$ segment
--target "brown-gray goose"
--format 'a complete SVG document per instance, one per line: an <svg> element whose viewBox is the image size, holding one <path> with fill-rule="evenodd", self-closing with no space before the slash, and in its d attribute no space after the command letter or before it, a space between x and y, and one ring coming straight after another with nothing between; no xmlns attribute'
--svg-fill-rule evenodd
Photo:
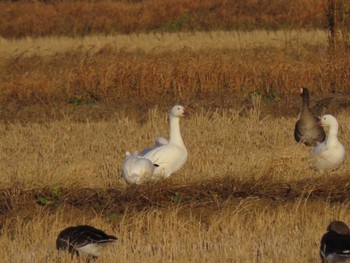
<svg viewBox="0 0 350 263"><path fill-rule="evenodd" d="M295 125L294 136L296 141L303 143L308 146L314 146L321 142L325 140L326 135L323 129L319 124L320 119L314 116L311 111L309 107L309 92L307 88L301 88L299 93L302 98L303 103L301 111L300 118Z"/></svg>

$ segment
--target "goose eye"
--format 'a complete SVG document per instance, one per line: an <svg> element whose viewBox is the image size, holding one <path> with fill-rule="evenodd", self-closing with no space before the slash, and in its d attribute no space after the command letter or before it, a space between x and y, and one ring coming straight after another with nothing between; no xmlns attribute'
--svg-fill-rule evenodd
<svg viewBox="0 0 350 263"><path fill-rule="evenodd" d="M180 110L180 107L177 109Z"/></svg>

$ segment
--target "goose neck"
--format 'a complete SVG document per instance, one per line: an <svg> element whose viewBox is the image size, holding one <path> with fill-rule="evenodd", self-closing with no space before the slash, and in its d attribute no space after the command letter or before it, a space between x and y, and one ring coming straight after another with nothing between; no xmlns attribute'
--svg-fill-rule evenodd
<svg viewBox="0 0 350 263"><path fill-rule="evenodd" d="M303 102L303 106L308 108L309 106L309 96L306 92L306 94L303 94L302 98Z"/></svg>
<svg viewBox="0 0 350 263"><path fill-rule="evenodd" d="M337 132L338 134L338 125L333 125L335 126L331 126L329 129L327 141L327 145L330 146L338 143Z"/></svg>
<svg viewBox="0 0 350 263"><path fill-rule="evenodd" d="M180 119L177 117L172 117L171 115L170 120L170 138L169 143L175 144L180 146L184 146L184 144L181 136L180 127Z"/></svg>

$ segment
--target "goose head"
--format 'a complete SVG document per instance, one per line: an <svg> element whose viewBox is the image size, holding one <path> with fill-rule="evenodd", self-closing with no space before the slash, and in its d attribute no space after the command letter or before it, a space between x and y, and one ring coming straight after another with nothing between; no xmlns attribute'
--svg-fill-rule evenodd
<svg viewBox="0 0 350 263"><path fill-rule="evenodd" d="M320 122L320 126L325 127L338 127L338 123L337 119L333 116L329 114L325 115L324 114L321 118Z"/></svg>
<svg viewBox="0 0 350 263"><path fill-rule="evenodd" d="M309 92L307 88L303 87L302 87L298 90L298 94L302 97L303 104L305 109L305 105L308 109L309 105Z"/></svg>
<svg viewBox="0 0 350 263"><path fill-rule="evenodd" d="M303 87L302 87L298 90L298 94L302 97L307 97L309 94L309 92L307 88Z"/></svg>
<svg viewBox="0 0 350 263"><path fill-rule="evenodd" d="M170 112L170 117L180 118L186 116L190 114L188 112L183 106L179 105L174 105L176 106L173 106Z"/></svg>
<svg viewBox="0 0 350 263"><path fill-rule="evenodd" d="M350 230L349 228L344 222L340 221L333 221L328 225L327 230L327 231L331 231L335 232L339 234L350 234Z"/></svg>

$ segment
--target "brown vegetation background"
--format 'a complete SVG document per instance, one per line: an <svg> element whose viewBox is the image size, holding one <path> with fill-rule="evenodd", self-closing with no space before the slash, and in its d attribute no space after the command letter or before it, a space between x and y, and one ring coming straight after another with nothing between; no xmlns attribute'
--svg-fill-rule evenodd
<svg viewBox="0 0 350 263"><path fill-rule="evenodd" d="M123 1L54 1L0 1L0 36L15 38L27 36L35 37L42 36L55 36L59 35L80 36L97 33L102 34L159 31L190 31L231 30L235 29L244 30L250 30L258 28L274 29L285 28L327 28L325 13L326 1L314 0L297 0L293 1L283 0L264 1L248 0L223 1L209 0L165 0Z"/></svg>
<svg viewBox="0 0 350 263"><path fill-rule="evenodd" d="M156 102L165 110L174 100L194 107L204 105L211 107L235 107L239 109L249 101L252 94L259 94L273 108L271 112L276 113L275 108L286 102L288 110L295 106L291 101L295 88L303 85L317 91L314 95L331 96L337 94L348 95L349 77L349 55L346 49L337 49L330 53L327 39L303 39L303 33L297 33L291 38L289 31L300 32L304 30L327 29L327 1L287 1L283 0L265 1L153 1L4 1L0 3L0 32L5 48L0 51L0 119L9 120L25 119L30 116L58 118L60 109L78 105L88 110L92 107L102 112L98 117L108 112L108 108L119 109L127 102L130 107L147 109ZM228 36L223 40L211 30L240 29L252 34L248 44L239 36ZM103 35L114 33L132 33L128 35L137 43L135 50L130 50L126 40L116 39L105 44ZM68 36L77 40L75 46L62 51L50 52L51 46L63 44L61 38ZM78 44L92 34L99 34L100 38L93 44ZM172 50L172 44L162 44L166 38L174 43L180 43L187 38L189 43ZM271 34L259 39L254 39L257 27ZM152 37L160 41L151 50L145 51L145 47ZM240 44L238 49L221 43L235 37L235 45ZM200 31L207 31L206 39L190 39ZM36 45L37 36L44 36L51 42ZM18 46L24 39L29 43L27 50ZM152 31L147 39L139 33ZM283 115L296 112L283 110ZM171 37L162 35L176 31ZM278 46L263 43L279 42ZM277 28L279 33L273 36ZM210 40L211 44L204 44Z"/></svg>
<svg viewBox="0 0 350 263"><path fill-rule="evenodd" d="M345 100L340 103L347 105L350 81L350 55L342 51L333 56L329 56L326 45L289 44L287 41L284 48L255 48L235 50L222 50L214 48L195 50L188 48L176 51L148 52L126 52L106 47L100 49L96 53L78 49L52 55L13 56L4 58L0 64L0 106L2 119L16 119L15 112L24 108L29 109L42 104L46 110L51 104L60 107L100 108L107 104L119 108L127 102L130 108L141 108L146 109L156 103L166 110L166 106L176 101L195 107L202 105L213 107L232 107L239 108L245 105L254 94L262 95L265 106L280 107L280 114L295 114L296 104L295 90L301 86L307 86L312 90L315 98L319 99L341 94ZM47 109L48 116L53 116ZM326 106L331 101L326 101Z"/></svg>

